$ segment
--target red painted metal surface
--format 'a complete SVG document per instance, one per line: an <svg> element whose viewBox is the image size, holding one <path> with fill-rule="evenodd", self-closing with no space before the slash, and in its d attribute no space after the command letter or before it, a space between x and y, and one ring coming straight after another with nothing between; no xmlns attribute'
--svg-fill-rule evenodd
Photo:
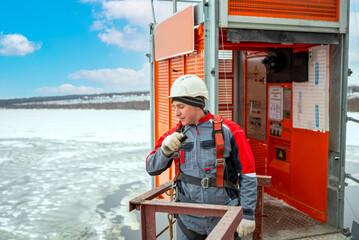
<svg viewBox="0 0 359 240"><path fill-rule="evenodd" d="M242 219L243 213L242 207L236 206L211 205L207 204L194 204L188 203L166 202L153 201L145 200L146 201L136 203L140 206L141 216L141 230L142 240L151 240L156 239L156 224L155 213L158 212L170 213L179 214L186 214L206 216L222 217L220 221L207 238L207 239L218 240L220 239L225 240L233 238L233 234Z"/></svg>
<svg viewBox="0 0 359 240"><path fill-rule="evenodd" d="M206 216L222 217L217 225L206 239L209 240L224 240L233 239L233 234L242 219L243 215L242 207L234 206L215 205L205 204L196 204L175 202L149 201L160 195L167 191L171 188L173 181L169 181L164 184L141 195L133 199L129 203L129 211L136 209L141 211L141 232L142 240L151 240L155 239L165 231L163 230L158 234L156 236L156 222L155 213L159 212L179 214L186 214ZM255 215L256 221L256 229L253 235L253 239L263 239L263 188L269 186L270 186L271 178L270 176L257 176L258 184L258 198Z"/></svg>
<svg viewBox="0 0 359 240"><path fill-rule="evenodd" d="M145 193L133 199L129 202L129 211L131 211L135 209L140 210L139 208L141 203L146 200L151 200L155 198L160 195L169 190L173 183L173 181L171 180Z"/></svg>
<svg viewBox="0 0 359 240"><path fill-rule="evenodd" d="M259 240L263 239L263 208L264 202L263 204L264 198L264 187L269 187L271 184L271 176L258 176L257 179L258 183L257 192L257 202L256 206L255 215L256 227L252 237L253 240Z"/></svg>

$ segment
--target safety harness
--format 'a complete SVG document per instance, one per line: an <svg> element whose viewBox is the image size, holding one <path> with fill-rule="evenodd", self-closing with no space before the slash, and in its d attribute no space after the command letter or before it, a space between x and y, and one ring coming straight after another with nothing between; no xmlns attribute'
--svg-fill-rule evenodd
<svg viewBox="0 0 359 240"><path fill-rule="evenodd" d="M173 154L173 158L175 165L175 176L173 180L174 182L178 181L182 181L188 183L201 186L204 188L213 187L223 187L232 189L238 192L238 187L230 181L223 179L223 169L225 162L223 155L224 149L224 142L222 126L222 119L220 115L213 115L213 136L215 141L216 151L216 164L215 162L216 170L216 178L199 178L188 175L181 172L180 167L180 155L178 151Z"/></svg>
<svg viewBox="0 0 359 240"><path fill-rule="evenodd" d="M197 203L180 192L180 190L178 187L177 181L180 181L200 186L204 188L213 187L222 187L232 189L239 193L239 189L236 184L235 184L230 181L223 179L224 174L223 170L225 162L223 155L224 149L224 140L222 126L222 117L219 115L213 115L213 137L215 141L216 151L216 158L215 162L216 170L216 178L199 178L188 175L181 172L180 167L180 162L181 154L179 154L178 150L173 154L173 158L175 165L175 176L173 180L175 184L173 185L176 187L175 192L175 201L190 203ZM183 223L179 217L177 217L177 221L180 228L187 238L191 240L196 240L205 239L208 235L202 235L198 233L187 228ZM235 239L237 239L236 234L235 235Z"/></svg>

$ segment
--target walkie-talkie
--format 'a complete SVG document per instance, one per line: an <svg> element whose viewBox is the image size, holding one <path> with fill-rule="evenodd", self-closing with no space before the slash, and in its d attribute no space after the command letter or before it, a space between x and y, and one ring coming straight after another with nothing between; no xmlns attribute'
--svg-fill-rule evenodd
<svg viewBox="0 0 359 240"><path fill-rule="evenodd" d="M188 137L185 133L191 128L190 126L182 132L180 134L182 135L181 139L178 140L182 143L186 141Z"/></svg>
<svg viewBox="0 0 359 240"><path fill-rule="evenodd" d="M185 133L191 128L190 125L187 129L180 133L181 137L179 140L182 144L183 143L187 140L188 137ZM167 146L163 146L167 149L164 149L169 152L171 151Z"/></svg>

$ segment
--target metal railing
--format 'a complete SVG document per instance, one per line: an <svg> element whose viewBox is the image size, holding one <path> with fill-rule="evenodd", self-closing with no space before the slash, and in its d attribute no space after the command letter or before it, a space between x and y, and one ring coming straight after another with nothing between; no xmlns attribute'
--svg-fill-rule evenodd
<svg viewBox="0 0 359 240"><path fill-rule="evenodd" d="M356 177L350 176L352 175L347 173L345 176L345 177L350 179L358 183L359 183L359 179L355 178Z"/></svg>
<svg viewBox="0 0 359 240"><path fill-rule="evenodd" d="M355 119L351 117L348 117L347 115L347 121L352 121L358 123L359 123L359 120Z"/></svg>
<svg viewBox="0 0 359 240"><path fill-rule="evenodd" d="M242 219L243 213L242 207L238 206L213 205L207 204L198 204L174 202L150 201L171 189L173 181L169 181L133 199L129 203L129 211L135 210L140 210L141 220L141 232L142 240L154 240L168 228L166 228L156 235L156 224L155 213L159 212L177 214L185 214L207 216L221 217L222 218L206 239L209 240L226 240L234 238L234 232ZM271 176L257 176L258 184L258 197L255 215L256 223L256 229L253 235L253 239L262 239L263 234L263 191L265 186L270 186Z"/></svg>

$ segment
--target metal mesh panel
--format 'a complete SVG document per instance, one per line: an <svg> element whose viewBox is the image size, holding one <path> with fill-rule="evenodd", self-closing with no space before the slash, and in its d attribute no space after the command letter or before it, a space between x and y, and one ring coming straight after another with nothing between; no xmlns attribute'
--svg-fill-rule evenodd
<svg viewBox="0 0 359 240"><path fill-rule="evenodd" d="M204 80L204 58L203 51L202 51L195 54L193 54L186 57L187 61L186 62L186 66L187 74L192 74L196 75L202 79Z"/></svg>
<svg viewBox="0 0 359 240"><path fill-rule="evenodd" d="M286 0L228 0L228 15L254 16L259 17L285 18L296 19L320 20L325 21L338 21L339 9L339 0L294 0L290 1Z"/></svg>
<svg viewBox="0 0 359 240"><path fill-rule="evenodd" d="M226 73L231 73L233 72L232 65L232 59L219 59L218 62L218 68L219 72L223 74Z"/></svg>
<svg viewBox="0 0 359 240"><path fill-rule="evenodd" d="M219 115L220 115L224 118L232 121L233 119L233 109L219 109Z"/></svg>
<svg viewBox="0 0 359 240"><path fill-rule="evenodd" d="M184 58L185 57L182 56L178 57L170 59L171 63L171 84L178 78L183 75L184 75Z"/></svg>
<svg viewBox="0 0 359 240"><path fill-rule="evenodd" d="M256 173L262 175L266 175L266 165L267 153L268 147L266 143L258 140L249 138L249 143L250 145L254 156Z"/></svg>
<svg viewBox="0 0 359 240"><path fill-rule="evenodd" d="M231 77L227 77L226 79L224 78L219 78L218 93L218 102L220 106L222 105L226 105L222 107L226 107L228 105L233 106L233 78Z"/></svg>
<svg viewBox="0 0 359 240"><path fill-rule="evenodd" d="M218 61L219 65L218 67L219 71L218 90L218 96L219 114L223 117L229 120L233 120L233 82L233 51L229 50L218 50Z"/></svg>
<svg viewBox="0 0 359 240"><path fill-rule="evenodd" d="M170 86L172 86L173 82L179 77L183 75L184 75L185 70L184 65L184 57L182 56L178 57L177 57L170 59L171 73L171 79ZM171 106L169 106L169 111L171 111L171 122L170 126L171 128L177 125L178 123L178 119L175 115L173 109L172 111Z"/></svg>
<svg viewBox="0 0 359 240"><path fill-rule="evenodd" d="M168 79L169 77L169 64L168 60L163 60L158 62L158 83L157 81L158 87L157 95L158 107L158 121L162 123L168 123L169 117L169 108L168 104L169 100L168 101L169 89Z"/></svg>

